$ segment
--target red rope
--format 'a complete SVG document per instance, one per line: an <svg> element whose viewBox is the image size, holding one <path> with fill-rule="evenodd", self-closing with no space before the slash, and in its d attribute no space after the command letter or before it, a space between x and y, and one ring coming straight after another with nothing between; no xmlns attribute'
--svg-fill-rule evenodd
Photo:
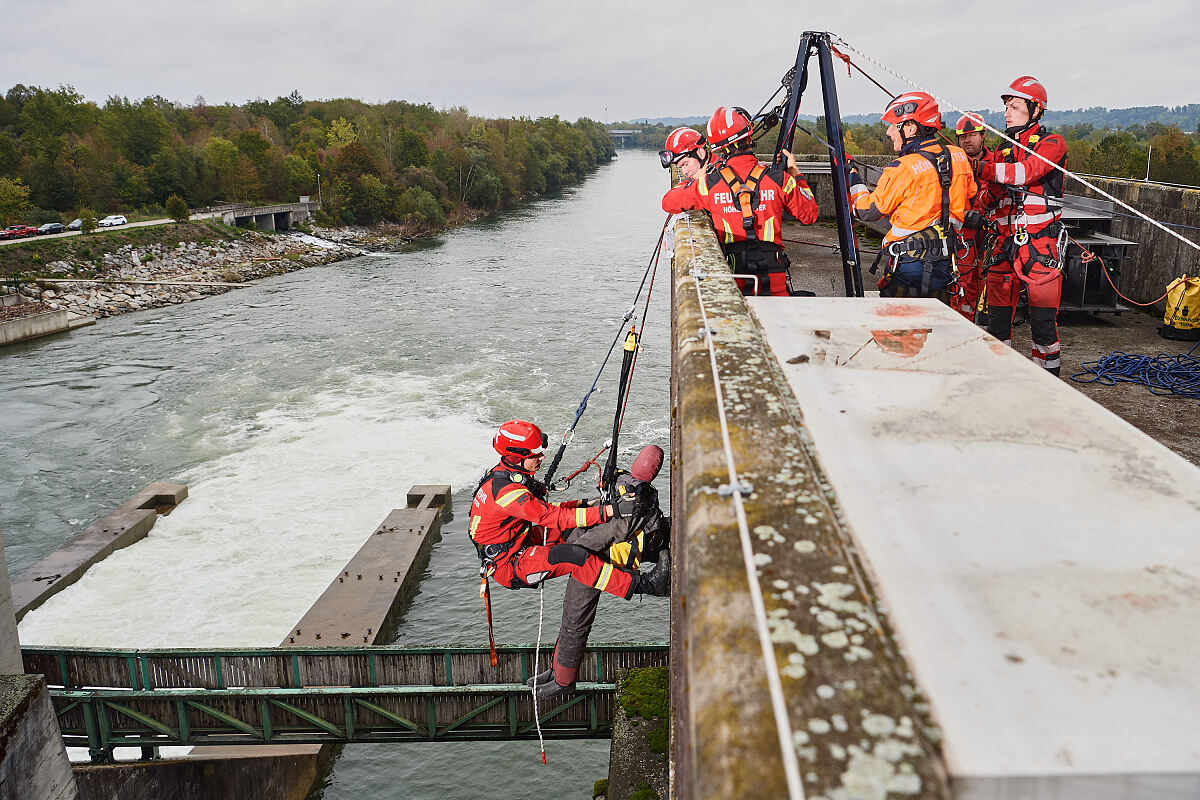
<svg viewBox="0 0 1200 800"><path fill-rule="evenodd" d="M1116 295L1130 304L1141 307L1149 307L1165 299L1170 292L1170 286L1164 294L1155 300L1147 303L1142 303L1131 299L1121 293L1112 280L1103 258L1085 248L1068 235L1068 239L1081 249L1081 262L1085 264L1095 260L1100 262L1103 274Z"/></svg>

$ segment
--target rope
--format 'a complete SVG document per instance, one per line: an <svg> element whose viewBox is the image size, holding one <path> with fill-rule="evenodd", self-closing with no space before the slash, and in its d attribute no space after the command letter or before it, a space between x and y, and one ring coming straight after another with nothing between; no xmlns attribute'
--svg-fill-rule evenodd
<svg viewBox="0 0 1200 800"><path fill-rule="evenodd" d="M1156 300L1144 303L1133 300L1121 293L1109 275L1109 270L1102 257L1085 248L1073 238L1068 235L1067 238L1081 250L1081 262L1085 264L1095 260L1100 262L1102 273L1116 295L1132 305L1143 307L1152 306L1166 298L1170 292L1170 287Z"/></svg>
<svg viewBox="0 0 1200 800"><path fill-rule="evenodd" d="M538 707L537 686L538 664L540 656L540 647L543 631L545 578L539 583L539 611L538 628L533 665L534 680L531 690L536 731L538 736L541 761L543 765L547 765L544 736L540 724L540 717ZM543 546L547 545L547 530L543 527Z"/></svg>
<svg viewBox="0 0 1200 800"><path fill-rule="evenodd" d="M1022 150L1120 206L1128 210L1141 219L1200 252L1200 245L1186 238L1116 197L1096 186L1078 175L1037 153L986 122L979 118L983 126L1014 146ZM937 102L962 114L968 114L968 111L937 95L872 58L840 37L830 33L840 44L876 66L920 91L930 94Z"/></svg>
<svg viewBox="0 0 1200 800"><path fill-rule="evenodd" d="M545 474L544 481L548 488L552 483L553 476L559 465L566 448L573 439L575 429L586 410L590 397L597 389L599 380L617 344L623 337L625 323L633 318L638 300L649 276L652 267L656 264L668 226L673 215L668 214L657 242L632 303L619 324L617 332L603 361L590 387L582 399L576 411L575 417L568 430L564 432L559 446Z"/></svg>
<svg viewBox="0 0 1200 800"><path fill-rule="evenodd" d="M1082 383L1095 383L1111 386L1121 383L1132 383L1144 386L1153 394L1178 396L1194 400L1200 400L1200 358L1193 357L1200 341L1187 353L1172 357L1164 353L1151 357L1115 351L1110 355L1095 361L1082 364L1082 371L1070 376L1071 380Z"/></svg>
<svg viewBox="0 0 1200 800"><path fill-rule="evenodd" d="M766 612L754 561L754 556L742 496L751 494L752 488L740 480L734 460L719 371L716 360L712 329L709 323L700 286L701 277L694 277L695 289L704 327L704 334L709 356L729 482L728 487L734 506L749 586L776 725L790 800L804 800L805 795L801 779L791 726L774 651L766 621ZM692 249L693 267L695 260L695 245L688 217L689 243Z"/></svg>

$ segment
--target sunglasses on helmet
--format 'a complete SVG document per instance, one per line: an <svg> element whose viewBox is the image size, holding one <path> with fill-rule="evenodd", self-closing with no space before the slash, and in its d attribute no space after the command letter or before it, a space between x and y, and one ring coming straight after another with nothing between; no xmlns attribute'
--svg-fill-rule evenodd
<svg viewBox="0 0 1200 800"><path fill-rule="evenodd" d="M890 111L897 116L915 113L919 105L914 101L910 101L894 107Z"/></svg>
<svg viewBox="0 0 1200 800"><path fill-rule="evenodd" d="M663 169L668 168L673 164L686 157L692 157L701 160L698 150L695 149L676 154L669 150L663 150L659 152L660 159Z"/></svg>

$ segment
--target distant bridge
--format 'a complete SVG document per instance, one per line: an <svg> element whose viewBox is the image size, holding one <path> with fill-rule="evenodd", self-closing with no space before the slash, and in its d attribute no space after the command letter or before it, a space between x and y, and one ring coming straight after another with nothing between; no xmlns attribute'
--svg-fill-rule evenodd
<svg viewBox="0 0 1200 800"><path fill-rule="evenodd" d="M613 138L619 140L623 146L628 145L631 139L632 139L642 131L638 130L630 129L619 130L611 129L607 131Z"/></svg>
<svg viewBox="0 0 1200 800"><path fill-rule="evenodd" d="M279 204L255 207L247 205L233 205L218 210L225 225L244 227L256 227L262 230L289 230L298 223L309 220L312 216L313 211L320 208L320 203L302 198L300 202L287 204Z"/></svg>

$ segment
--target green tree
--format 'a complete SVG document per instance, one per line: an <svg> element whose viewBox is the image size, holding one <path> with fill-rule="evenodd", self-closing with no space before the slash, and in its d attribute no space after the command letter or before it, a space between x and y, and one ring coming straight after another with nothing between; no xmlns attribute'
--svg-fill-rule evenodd
<svg viewBox="0 0 1200 800"><path fill-rule="evenodd" d="M413 166L418 167L428 166L429 160L429 150L424 137L415 131L407 128L401 128L395 133L392 149L392 159L393 167L398 170Z"/></svg>
<svg viewBox="0 0 1200 800"><path fill-rule="evenodd" d="M218 191L230 198L233 198L239 154L236 145L227 139L214 135L209 138L204 146L205 159Z"/></svg>
<svg viewBox="0 0 1200 800"><path fill-rule="evenodd" d="M190 217L190 212L187 203L183 198L176 194L172 194L167 200L165 205L165 209L168 215L172 219L177 223L187 222Z"/></svg>
<svg viewBox="0 0 1200 800"><path fill-rule="evenodd" d="M441 228L445 223L446 219L445 214L436 198L424 188L414 186L405 190L400 197L397 204L397 210L402 220L408 223L431 230Z"/></svg>
<svg viewBox="0 0 1200 800"><path fill-rule="evenodd" d="M284 158L284 167L286 174L287 190L289 195L309 195L313 193L316 179L314 170L305 159L292 153Z"/></svg>
<svg viewBox="0 0 1200 800"><path fill-rule="evenodd" d="M97 222L95 212L89 207L84 207L79 209L77 213L78 217L81 221L81 232L86 235L92 233L97 228Z"/></svg>
<svg viewBox="0 0 1200 800"><path fill-rule="evenodd" d="M0 223L5 225L16 223L29 208L30 188L19 179L0 178Z"/></svg>
<svg viewBox="0 0 1200 800"><path fill-rule="evenodd" d="M338 117L330 122L326 135L329 148L341 147L356 141L358 137L352 124L343 117Z"/></svg>

